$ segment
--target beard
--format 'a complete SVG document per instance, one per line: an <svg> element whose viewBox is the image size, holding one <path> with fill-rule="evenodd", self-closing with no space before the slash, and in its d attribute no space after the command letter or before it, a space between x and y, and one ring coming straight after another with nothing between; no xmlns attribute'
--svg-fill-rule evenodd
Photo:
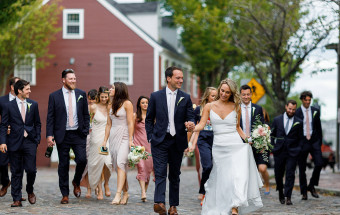
<svg viewBox="0 0 340 215"><path fill-rule="evenodd" d="M74 90L76 88L76 84L75 83L72 85L66 82L65 85L68 90Z"/></svg>

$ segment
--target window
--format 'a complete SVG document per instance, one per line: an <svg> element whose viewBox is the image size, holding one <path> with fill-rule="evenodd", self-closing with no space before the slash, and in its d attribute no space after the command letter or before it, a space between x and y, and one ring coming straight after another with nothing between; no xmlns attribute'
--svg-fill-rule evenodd
<svg viewBox="0 0 340 215"><path fill-rule="evenodd" d="M14 76L18 77L24 80L29 81L32 86L36 85L36 58L34 54L27 54L24 59L20 60L15 66L14 71Z"/></svg>
<svg viewBox="0 0 340 215"><path fill-rule="evenodd" d="M118 82L123 82L128 85L132 85L133 83L133 54L131 53L113 53L111 54L110 55L110 84L112 84L115 82L120 81Z"/></svg>
<svg viewBox="0 0 340 215"><path fill-rule="evenodd" d="M63 12L63 39L83 39L84 37L84 9L64 9Z"/></svg>

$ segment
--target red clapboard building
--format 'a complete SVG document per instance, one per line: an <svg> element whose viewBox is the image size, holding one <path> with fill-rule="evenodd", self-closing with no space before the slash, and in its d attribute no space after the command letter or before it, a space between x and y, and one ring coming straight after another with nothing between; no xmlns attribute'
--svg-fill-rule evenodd
<svg viewBox="0 0 340 215"><path fill-rule="evenodd" d="M138 96L144 95L150 96L151 92L159 90L165 86L164 72L167 67L173 65L183 68L184 76L184 83L182 89L191 95L193 103L198 103L199 94L197 78L190 74L191 67L177 38L177 29L171 26L171 21L166 17L161 17L158 2L119 4L112 0L62 0L57 2L62 6L63 10L59 17L58 26L63 29L56 35L56 40L52 41L49 47L49 52L55 56L53 59L48 60L49 65L42 69L35 69L35 63L34 54L30 55L32 60L28 60L15 68L14 75L22 78L31 82L31 98L39 102L40 115L42 123L42 140L38 149L37 162L39 166L50 166L51 160L44 157L44 153L46 149L46 122L48 99L50 93L62 87L61 72L68 68L75 70L77 78L77 88L87 91L94 88L98 89L100 85L109 87L116 81L125 82L128 86L130 97L135 107ZM57 156L55 152L52 158L52 162L57 161ZM47 4L54 2L46 0Z"/></svg>

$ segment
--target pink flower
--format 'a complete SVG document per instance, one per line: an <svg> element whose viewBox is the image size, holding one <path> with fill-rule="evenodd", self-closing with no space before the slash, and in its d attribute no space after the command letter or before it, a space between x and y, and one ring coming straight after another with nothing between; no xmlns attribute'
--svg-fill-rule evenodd
<svg viewBox="0 0 340 215"><path fill-rule="evenodd" d="M260 135L261 136L266 136L266 133L264 128L263 127L259 127L261 128L258 128L258 132Z"/></svg>

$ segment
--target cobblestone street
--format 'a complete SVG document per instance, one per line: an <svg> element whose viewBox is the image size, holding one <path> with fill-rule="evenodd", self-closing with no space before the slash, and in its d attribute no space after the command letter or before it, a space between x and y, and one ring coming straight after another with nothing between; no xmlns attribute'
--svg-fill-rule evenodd
<svg viewBox="0 0 340 215"><path fill-rule="evenodd" d="M57 169L53 168L43 168L38 170L37 179L35 185L35 193L37 197L37 203L31 206L27 201L23 202L23 208L11 208L12 199L10 195L10 189L5 197L0 198L1 205L0 214L93 214L118 214L122 215L129 214L153 214L153 201L152 201L154 186L153 182L150 183L150 188L148 192L148 202L144 203L140 202L140 189L137 180L135 179L136 171L129 171L128 175L130 199L128 205L124 205L114 206L110 204L114 197L104 197L104 200L97 200L93 193L91 200L85 198L86 189L82 187L82 196L78 199L70 194L70 205L60 205L61 196L58 185ZM329 196L321 195L319 199L312 198L309 194L309 201L302 201L298 191L293 191L292 201L294 205L291 206L281 205L278 200L278 195L272 187L271 194L267 196L263 196L264 207L252 214L257 215L263 214L294 215L306 214L311 215L340 214L340 197L334 196ZM197 198L198 185L197 180L197 173L193 170L183 170L181 176L180 205L178 209L179 214L191 215L198 215L201 211L201 207ZM116 180L115 173L111 178L110 185L112 196L115 192ZM70 175L72 180L74 170L70 170ZM73 187L70 182L70 190L72 194ZM27 198L26 192L23 192L23 197Z"/></svg>

